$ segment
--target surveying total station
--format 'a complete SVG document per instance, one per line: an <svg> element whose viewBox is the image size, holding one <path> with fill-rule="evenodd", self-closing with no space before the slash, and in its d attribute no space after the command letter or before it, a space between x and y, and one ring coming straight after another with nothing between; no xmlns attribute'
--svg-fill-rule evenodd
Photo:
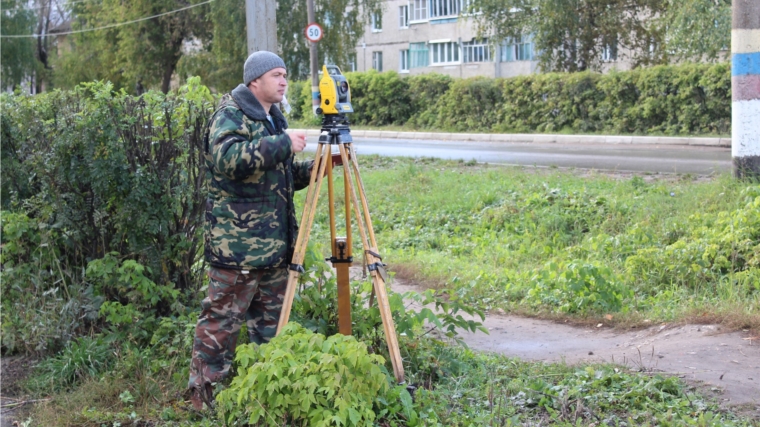
<svg viewBox="0 0 760 427"><path fill-rule="evenodd" d="M351 224L352 212L360 235L366 262L373 282L373 292L376 297L383 324L385 336L395 377L399 384L404 383L404 372L394 323L392 318L386 289L387 275L377 245L370 215L368 202L359 170L359 166L352 142L348 120L345 114L354 112L350 99L350 87L337 66L324 65L319 85L320 103L317 113L323 115L322 125L302 218L289 271L287 288L277 330L277 334L288 323L299 275L304 272L303 264L310 232L312 227L323 178L327 176L332 256L328 259L336 270L338 294L338 320L339 332L345 335L351 335L351 316L349 268L353 261ZM345 236L339 238L336 231L332 152L332 146L337 146L343 166L343 175L345 218Z"/></svg>

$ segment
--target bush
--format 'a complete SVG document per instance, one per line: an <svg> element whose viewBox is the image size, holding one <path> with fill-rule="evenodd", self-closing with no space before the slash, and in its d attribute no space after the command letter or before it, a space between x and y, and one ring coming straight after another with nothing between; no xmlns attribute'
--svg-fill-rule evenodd
<svg viewBox="0 0 760 427"><path fill-rule="evenodd" d="M531 279L531 287L525 300L533 305L553 307L560 313L599 314L620 311L623 307L623 303L633 297L633 293L615 277L609 268L591 263L579 263L559 264L551 262L544 268L537 271Z"/></svg>
<svg viewBox="0 0 760 427"><path fill-rule="evenodd" d="M4 354L20 352L40 354L58 349L96 320L101 301L92 295L92 291L74 278L62 272L68 270L65 241L60 227L36 220L23 213L1 211L0 216L0 234L2 238L0 281L2 285L2 350Z"/></svg>
<svg viewBox="0 0 760 427"><path fill-rule="evenodd" d="M346 77L350 84L352 101L355 112L350 116L352 123L379 126L393 124L404 124L412 114L408 83L395 72L379 73L373 70L365 73L347 73Z"/></svg>
<svg viewBox="0 0 760 427"><path fill-rule="evenodd" d="M454 79L445 75L429 74L401 78L396 72L379 73L375 71L347 73L355 112L350 116L353 123L376 126L404 125L428 129L474 132L552 132L693 135L730 133L730 64L721 64L691 64L664 66L601 74L591 72L535 74L510 78L486 78ZM300 117L308 117L303 113L311 108L307 91L303 87L301 95L303 109ZM294 89L309 83L294 83Z"/></svg>
<svg viewBox="0 0 760 427"><path fill-rule="evenodd" d="M479 77L465 80L456 80L439 100L435 107L437 119L436 126L440 128L472 132L492 130L499 121L499 111L494 107L503 103L503 94L498 85L498 81L493 79Z"/></svg>
<svg viewBox="0 0 760 427"><path fill-rule="evenodd" d="M280 334L266 345L247 344L237 347L236 359L239 375L233 379L231 385L217 396L220 414L227 424L247 423L252 424L260 423L267 426L294 425L325 426L337 425L356 426L370 425L376 418L374 407L383 406L379 399L384 398L391 390L387 373L380 369L384 362L382 357L369 354L365 345L350 336L336 335L326 338L322 335L312 333L296 323L289 323ZM407 393L406 398L411 408L411 400Z"/></svg>
<svg viewBox="0 0 760 427"><path fill-rule="evenodd" d="M424 127L430 127L434 125L436 121L436 116L435 111L432 107L449 89L454 79L449 76L433 73L407 77L409 98L411 99L411 114L407 121L407 123L413 126Z"/></svg>
<svg viewBox="0 0 760 427"><path fill-rule="evenodd" d="M3 129L2 147L3 157L2 195L13 214L3 213L2 253L3 329L3 351L44 351L65 343L92 313L97 313L103 301L112 314L126 318L129 313L113 311L132 303L136 311L146 310L159 316L183 310L178 296L192 297L203 281L201 257L204 186L202 138L206 120L214 108L211 94L197 79L192 79L175 94L148 92L137 98L113 91L111 83L88 83L69 91L55 91L35 96L3 94L0 98ZM86 265L110 256L118 266L111 276L84 275ZM39 321L19 320L23 313L34 314ZM33 336L17 323L35 325Z"/></svg>
<svg viewBox="0 0 760 427"><path fill-rule="evenodd" d="M303 107L306 101L309 101L309 107L310 105L310 82L298 81L289 82L289 86L286 95L292 110L289 114L285 114L288 120L303 120L305 111ZM307 92L304 91L304 86L308 86L308 97L306 96Z"/></svg>
<svg viewBox="0 0 760 427"><path fill-rule="evenodd" d="M743 192L746 205L742 208L732 211L725 211L714 214L695 214L689 217L688 233L680 237L672 243L664 245L652 245L638 249L625 260L627 275L640 283L642 289L652 293L676 285L694 289L697 283L717 283L725 276L731 273L737 273L735 279L738 283L747 282L757 274L750 271L760 267L760 186L750 186ZM754 291L757 287L744 288L748 291Z"/></svg>

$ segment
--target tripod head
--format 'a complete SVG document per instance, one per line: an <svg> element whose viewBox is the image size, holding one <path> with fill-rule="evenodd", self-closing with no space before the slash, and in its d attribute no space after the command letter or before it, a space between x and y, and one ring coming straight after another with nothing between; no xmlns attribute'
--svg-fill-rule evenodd
<svg viewBox="0 0 760 427"><path fill-rule="evenodd" d="M321 130L318 143L323 144L341 144L353 142L350 132L349 122L347 116L343 114L325 114L323 117Z"/></svg>

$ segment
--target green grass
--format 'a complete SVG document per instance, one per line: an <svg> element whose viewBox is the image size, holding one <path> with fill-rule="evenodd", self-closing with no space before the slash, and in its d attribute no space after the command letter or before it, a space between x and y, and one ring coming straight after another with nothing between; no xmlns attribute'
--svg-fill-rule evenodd
<svg viewBox="0 0 760 427"><path fill-rule="evenodd" d="M760 327L758 304L760 273L760 214L755 206L760 187L722 176L709 179L669 175L614 175L568 170L481 166L470 163L421 159L387 159L369 155L360 159L377 239L385 261L404 276L411 277L431 287L449 289L485 310L500 308L514 312L548 316L565 316L578 321L596 321L613 312L615 321L630 325L645 321L671 321L699 317L704 321L719 321L735 327ZM322 203L310 238L329 241L326 206ZM339 183L336 200L342 202L342 187ZM340 208L337 224L343 224Z"/></svg>
<svg viewBox="0 0 760 427"><path fill-rule="evenodd" d="M713 403L676 378L634 373L609 365L573 366L527 362L492 354L479 354L463 348L443 348L436 353L439 360L451 360L448 371L433 390L422 389L416 395L421 417L430 421L427 425L462 426L590 426L729 426L752 425L750 421L722 411Z"/></svg>

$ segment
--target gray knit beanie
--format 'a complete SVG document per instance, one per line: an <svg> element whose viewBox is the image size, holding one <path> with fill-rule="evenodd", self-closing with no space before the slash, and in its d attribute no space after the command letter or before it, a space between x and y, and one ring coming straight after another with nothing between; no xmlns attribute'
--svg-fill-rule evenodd
<svg viewBox="0 0 760 427"><path fill-rule="evenodd" d="M245 62L244 67L244 83L246 86L252 81L256 79L272 69L280 67L286 68L284 61L277 54L267 51L257 51L250 55Z"/></svg>

